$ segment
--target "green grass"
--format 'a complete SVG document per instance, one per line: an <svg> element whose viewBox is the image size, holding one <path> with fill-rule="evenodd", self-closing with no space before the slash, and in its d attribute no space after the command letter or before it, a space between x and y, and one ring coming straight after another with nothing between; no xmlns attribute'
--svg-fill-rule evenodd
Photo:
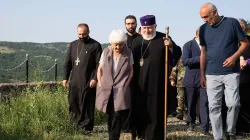
<svg viewBox="0 0 250 140"><path fill-rule="evenodd" d="M27 88L27 91L22 93L16 97L10 97L8 101L4 101L0 102L0 140L33 140L71 139L90 139L83 135L69 124L69 118L67 96L67 90L60 87L56 90L42 89L44 88L37 87L34 92ZM95 125L105 123L105 115L102 113L96 111L95 116Z"/></svg>
<svg viewBox="0 0 250 140"><path fill-rule="evenodd" d="M94 131L91 136L84 135L79 131L73 127L69 123L69 119L68 104L67 100L68 94L67 89L65 89L60 86L58 86L57 90L43 88L39 86L34 89L35 90L28 89L24 92L16 94L9 98L9 100L2 100L0 103L0 140L105 140L108 136L107 131L106 133ZM199 136L199 133L195 133L191 135L182 130L185 125L184 121L179 122L174 118L168 118L168 139L178 140L179 139L185 139L189 140L198 139L212 139L210 138L206 138ZM106 124L105 119L105 115L97 110L95 113L95 126L98 125ZM250 139L246 137L245 139Z"/></svg>

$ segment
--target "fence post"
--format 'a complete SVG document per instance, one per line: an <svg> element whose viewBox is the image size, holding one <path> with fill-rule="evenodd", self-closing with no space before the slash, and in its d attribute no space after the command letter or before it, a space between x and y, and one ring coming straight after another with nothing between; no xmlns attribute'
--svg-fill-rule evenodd
<svg viewBox="0 0 250 140"><path fill-rule="evenodd" d="M29 56L30 55L26 54L26 83L28 83L28 68Z"/></svg>
<svg viewBox="0 0 250 140"><path fill-rule="evenodd" d="M57 81L57 59L55 59L55 81Z"/></svg>

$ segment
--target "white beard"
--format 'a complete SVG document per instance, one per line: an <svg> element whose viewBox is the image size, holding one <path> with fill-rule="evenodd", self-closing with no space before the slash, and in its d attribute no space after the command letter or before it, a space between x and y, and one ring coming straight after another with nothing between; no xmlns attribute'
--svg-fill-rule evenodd
<svg viewBox="0 0 250 140"><path fill-rule="evenodd" d="M156 31L154 31L153 36L152 34L149 38L147 35L142 34L143 39L148 40L152 40L156 35Z"/></svg>

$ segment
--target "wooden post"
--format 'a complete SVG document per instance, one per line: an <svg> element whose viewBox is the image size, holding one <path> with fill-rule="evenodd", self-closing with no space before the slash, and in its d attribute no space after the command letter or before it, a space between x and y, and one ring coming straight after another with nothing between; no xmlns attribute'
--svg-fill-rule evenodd
<svg viewBox="0 0 250 140"><path fill-rule="evenodd" d="M29 68L29 64L28 66L29 62L29 56L30 55L26 54L26 83L30 82L29 81L28 78L29 80L29 70L28 72Z"/></svg>
<svg viewBox="0 0 250 140"><path fill-rule="evenodd" d="M54 79L56 83L57 81L57 59L55 59L55 76Z"/></svg>
<svg viewBox="0 0 250 140"><path fill-rule="evenodd" d="M165 92L164 96L165 94L164 109L164 140L168 139L167 138L167 97L168 81L168 77L169 79L168 72L168 50L169 50L166 46L165 57ZM168 38L169 34L169 28L167 25L166 30L166 39Z"/></svg>

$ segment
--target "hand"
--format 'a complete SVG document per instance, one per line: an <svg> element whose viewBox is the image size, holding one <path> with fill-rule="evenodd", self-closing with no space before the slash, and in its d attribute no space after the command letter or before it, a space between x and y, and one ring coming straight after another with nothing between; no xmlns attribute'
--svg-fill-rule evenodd
<svg viewBox="0 0 250 140"><path fill-rule="evenodd" d="M67 88L68 87L67 82L67 80L63 80L62 84L64 88Z"/></svg>
<svg viewBox="0 0 250 140"><path fill-rule="evenodd" d="M171 84L174 88L175 86L175 82L173 81L171 81Z"/></svg>
<svg viewBox="0 0 250 140"><path fill-rule="evenodd" d="M241 70L245 70L244 69L247 65L247 64L246 60L240 60L240 66Z"/></svg>
<svg viewBox="0 0 250 140"><path fill-rule="evenodd" d="M91 88L95 87L97 82L95 80L91 80L90 83L90 88Z"/></svg>
<svg viewBox="0 0 250 140"><path fill-rule="evenodd" d="M165 46L168 47L172 47L172 42L170 38L163 37L164 43Z"/></svg>
<svg viewBox="0 0 250 140"><path fill-rule="evenodd" d="M206 88L206 79L205 75L201 75L200 79L200 83L202 88Z"/></svg>
<svg viewBox="0 0 250 140"><path fill-rule="evenodd" d="M232 57L230 57L226 59L223 64L223 67L233 67L235 65L235 61L237 61Z"/></svg>

